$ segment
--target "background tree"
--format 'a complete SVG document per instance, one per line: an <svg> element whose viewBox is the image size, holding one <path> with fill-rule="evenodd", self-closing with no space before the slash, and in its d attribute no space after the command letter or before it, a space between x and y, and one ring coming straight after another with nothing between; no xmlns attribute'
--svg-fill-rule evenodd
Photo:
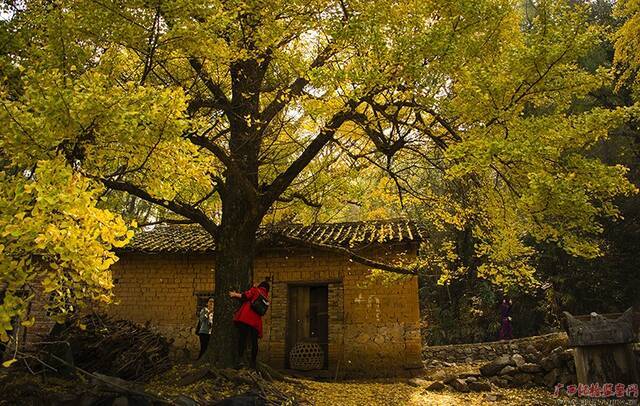
<svg viewBox="0 0 640 406"><path fill-rule="evenodd" d="M13 16L3 26L2 65L8 67L0 116L4 128L0 144L14 167L23 168L38 160L63 158L76 172L115 191L127 193L205 228L216 240L214 333L208 357L223 366L234 364L234 330L228 328L235 305L226 292L247 286L251 280L257 228L278 210L283 205L298 201L317 209L319 199L336 202L339 191L362 189L362 174L378 174L377 196L382 200L392 186L401 211L410 203L424 205L423 213L436 230L451 227L474 240L468 251L485 262L473 267L447 243L435 248L443 255L426 264L431 268L447 263L444 277L470 269L498 284L533 282L532 241L548 241L573 254L590 257L599 253L593 234L601 231L600 218L619 214L611 199L632 191L622 166L609 166L583 153L628 114L624 109L595 109L568 116L572 101L586 97L606 76L582 69L576 62L602 34L588 23L583 8L562 2L541 2L536 17L528 20L518 2L504 1L268 1L64 1L6 3ZM319 189L341 173L356 177L340 187Z"/></svg>
<svg viewBox="0 0 640 406"><path fill-rule="evenodd" d="M640 30L640 1L636 0L622 0L615 3L615 16L622 20L623 22L614 33L615 45L615 61L621 71L620 83L629 82L635 85L636 92L638 89L638 77L637 73L640 66Z"/></svg>
<svg viewBox="0 0 640 406"><path fill-rule="evenodd" d="M541 241L533 245L536 251L530 262L536 269L535 277L543 284L528 286L495 286L473 272L457 273L443 286L426 277L422 284L424 318L430 322L424 333L427 343L436 344L493 340L497 338L499 312L496 306L505 294L514 300L514 332L516 336L534 335L558 329L562 310L576 314L622 312L637 301L639 266L636 253L640 243L640 231L638 227L639 203L637 194L616 198L616 204L620 209L620 217L605 219L602 223L602 234L595 235L599 240L601 254L593 259L572 255L551 242ZM601 28L606 35L605 39L591 48L579 61L581 67L591 72L605 69L611 71L610 77L581 100L574 100L568 113L579 114L590 109L626 107L632 109L636 102L632 88L636 76L632 71L621 72L614 59L614 43L620 28L628 25L628 19L613 12L614 4L606 0L593 2L585 2L589 9L589 24ZM638 146L639 134L637 118L632 113L625 122L609 131L610 136L594 144L584 152L611 165L622 164L629 169L628 178L637 187L640 183L638 175L639 150ZM453 237L448 230L441 238L451 243L455 252L469 252L466 248L473 239ZM478 264L486 259L474 258L473 262ZM534 17L536 10L530 8L528 14Z"/></svg>

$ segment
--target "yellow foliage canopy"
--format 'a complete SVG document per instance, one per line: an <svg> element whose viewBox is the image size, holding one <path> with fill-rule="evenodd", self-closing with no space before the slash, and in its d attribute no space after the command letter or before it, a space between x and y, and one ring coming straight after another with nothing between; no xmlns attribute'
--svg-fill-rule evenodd
<svg viewBox="0 0 640 406"><path fill-rule="evenodd" d="M0 309L0 340L8 341L8 332L12 330L12 319L23 320L30 300L36 295L43 295L49 299L46 305L54 320L62 321L65 315L91 302L109 302L112 285L110 267L117 259L111 249L125 245L132 236L132 232L118 215L96 207L96 201L103 189L94 183L73 172L60 158L48 161L41 161L28 173L14 173L0 172L0 181L3 186L0 191L0 279L3 284L4 297ZM25 321L24 326L34 321Z"/></svg>

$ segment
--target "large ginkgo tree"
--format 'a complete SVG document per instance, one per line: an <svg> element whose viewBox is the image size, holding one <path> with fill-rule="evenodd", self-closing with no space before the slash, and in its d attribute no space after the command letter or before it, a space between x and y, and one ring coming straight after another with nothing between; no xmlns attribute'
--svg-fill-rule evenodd
<svg viewBox="0 0 640 406"><path fill-rule="evenodd" d="M463 224L475 217L479 254L493 258L483 272L488 279L519 281L530 277L527 240L552 240L576 255L593 256L598 247L587 235L598 231L598 217L617 215L611 199L633 189L624 178L625 168L606 165L584 153L627 116L627 111L602 109L567 115L569 106L609 79L606 72L585 72L575 63L603 33L599 28L586 23L584 8L574 2L527 2L504 0L443 1L439 0L193 0L72 0L36 1L4 1L0 56L3 75L0 148L8 173L35 181L61 165L100 188L126 193L156 206L178 218L201 225L216 240L214 333L207 357L222 367L235 364L234 329L228 328L236 305L226 292L250 285L258 228L278 204L296 202L314 207L326 201L358 200L358 178L347 188L314 196L314 185L343 181L344 174L384 173L399 197L425 206L435 223ZM122 243L125 234L107 235L103 244ZM352 199L336 199L346 189L354 193ZM463 194L472 204L456 201Z"/></svg>

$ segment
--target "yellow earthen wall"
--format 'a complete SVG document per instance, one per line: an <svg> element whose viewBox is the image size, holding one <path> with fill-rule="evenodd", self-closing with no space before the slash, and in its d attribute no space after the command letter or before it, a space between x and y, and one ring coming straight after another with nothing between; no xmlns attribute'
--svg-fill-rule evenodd
<svg viewBox="0 0 640 406"><path fill-rule="evenodd" d="M407 277L390 283L369 279L367 267L355 263L340 255L307 250L286 251L282 250L259 255L255 263L255 281L259 282L268 276L272 279L271 307L264 319L264 336L260 343L260 358L278 369L285 367L286 331L288 286L292 284L327 283L329 287L329 369L345 376L376 376L393 375L407 369L420 367L421 352L417 277ZM143 323L148 321L163 334L175 340L174 345L179 354L193 356L199 344L193 330L196 323L196 293L213 291L213 275L214 261L211 256L195 255L157 255L127 254L113 267L114 277L117 281L114 291L118 303L110 307L109 312L120 317ZM371 249L362 254L388 263L406 246L389 250Z"/></svg>

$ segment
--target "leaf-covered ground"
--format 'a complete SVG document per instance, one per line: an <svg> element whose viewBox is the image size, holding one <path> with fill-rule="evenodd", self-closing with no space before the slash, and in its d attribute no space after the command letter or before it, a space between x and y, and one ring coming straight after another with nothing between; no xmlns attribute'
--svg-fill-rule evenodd
<svg viewBox="0 0 640 406"><path fill-rule="evenodd" d="M535 405L554 404L553 393L538 389L521 390L517 389L497 390L491 393L496 394L502 399L495 401L491 395L480 393L473 393L463 394L449 391L435 392L428 392L423 388L413 387L402 381L364 381L342 382L322 382L304 381L307 388L302 391L301 395L309 404L318 405L342 405L346 406L375 405L485 405Z"/></svg>
<svg viewBox="0 0 640 406"><path fill-rule="evenodd" d="M285 404L282 399L293 399L302 405L332 406L391 405L500 405L553 405L558 401L550 391L541 389L495 389L489 393L460 393L449 390L435 392L424 390L431 381L425 380L421 386L412 386L407 379L400 378L394 379L362 380L327 382L296 378L287 378L286 382L261 382L266 386L271 405ZM189 396L200 404L210 404L227 397L242 394L256 388L252 385L207 377L188 385L180 385L180 380L186 375L196 370L195 366L181 363L144 386L145 391L170 399L179 395ZM25 371L14 371L15 373L0 374L0 405L23 404L25 393L37 393L37 398L50 399L55 396L61 401L71 399L93 388L88 380L69 377L65 378L49 376L44 384L40 378ZM448 367L434 372L444 373ZM246 376L250 372L246 371L241 373ZM464 367L459 365L457 369Z"/></svg>
<svg viewBox="0 0 640 406"><path fill-rule="evenodd" d="M269 383L280 392L288 395L305 405L349 406L374 405L524 405L536 405L555 404L556 400L550 391L541 389L496 389L490 393L460 393L448 390L437 392L426 391L424 385L419 387L410 385L405 378L390 379L362 380L327 382L306 379L290 378L285 382ZM225 387L214 385L212 381L205 379L188 386L180 386L175 383L191 369L190 365L177 366L146 387L164 395L185 394L201 401L209 401L241 393L249 389L248 386L229 385ZM455 367L438 369L439 373L448 373L453 370L460 371L473 370L474 366L459 365ZM428 384L432 381L424 381Z"/></svg>

